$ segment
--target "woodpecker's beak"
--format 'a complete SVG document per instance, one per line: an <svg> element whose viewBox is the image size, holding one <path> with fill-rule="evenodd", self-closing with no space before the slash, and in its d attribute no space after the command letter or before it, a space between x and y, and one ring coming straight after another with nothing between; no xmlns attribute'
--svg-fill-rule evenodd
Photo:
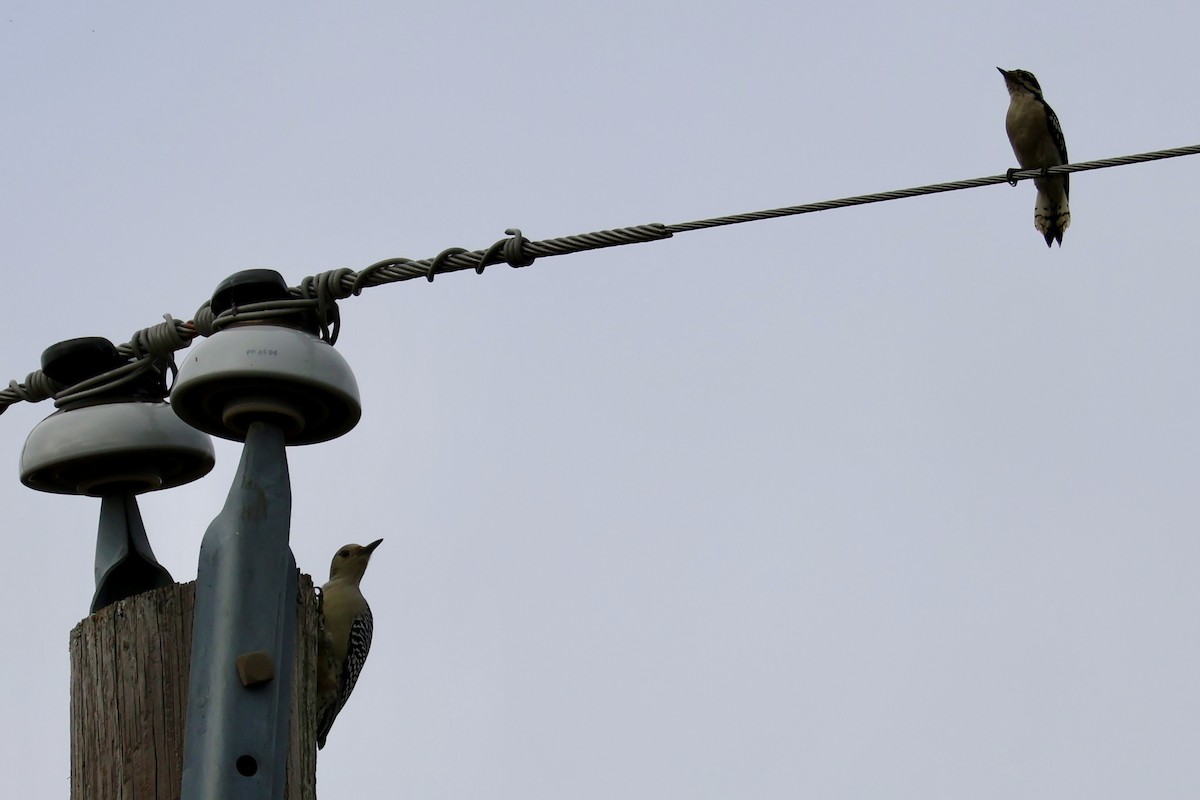
<svg viewBox="0 0 1200 800"><path fill-rule="evenodd" d="M382 543L383 539L381 538L363 547L361 552L363 552L369 555L371 553Z"/></svg>
<svg viewBox="0 0 1200 800"><path fill-rule="evenodd" d="M1009 75L1008 71L1004 70L1003 68L997 67L998 71L1007 79Z"/></svg>

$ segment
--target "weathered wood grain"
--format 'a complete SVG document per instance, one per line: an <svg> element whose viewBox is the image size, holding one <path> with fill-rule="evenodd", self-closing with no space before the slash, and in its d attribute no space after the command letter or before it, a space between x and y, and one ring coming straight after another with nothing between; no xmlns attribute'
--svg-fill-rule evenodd
<svg viewBox="0 0 1200 800"><path fill-rule="evenodd" d="M70 634L71 682L71 800L172 800L180 795L195 589L194 582L165 587L115 603L81 621ZM315 730L316 600L310 575L301 575L297 603L298 619L287 770L287 800L315 800Z"/></svg>

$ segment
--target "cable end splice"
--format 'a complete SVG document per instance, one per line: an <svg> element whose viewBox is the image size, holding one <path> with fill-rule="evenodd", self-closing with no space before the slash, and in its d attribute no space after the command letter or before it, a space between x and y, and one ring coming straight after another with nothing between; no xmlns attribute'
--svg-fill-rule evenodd
<svg viewBox="0 0 1200 800"><path fill-rule="evenodd" d="M519 268L532 265L537 257L528 254L525 250L528 241L523 235L520 228L507 228L504 233L509 237L496 242L485 251L475 269L477 274L482 274L486 266L503 261L513 268Z"/></svg>

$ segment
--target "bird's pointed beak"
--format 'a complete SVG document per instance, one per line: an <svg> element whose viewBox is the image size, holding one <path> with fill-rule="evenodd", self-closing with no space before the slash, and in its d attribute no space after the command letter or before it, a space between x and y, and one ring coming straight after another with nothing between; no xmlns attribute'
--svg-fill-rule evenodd
<svg viewBox="0 0 1200 800"><path fill-rule="evenodd" d="M1008 77L1008 72L1002 68L998 67L997 66L997 70L1006 78Z"/></svg>
<svg viewBox="0 0 1200 800"><path fill-rule="evenodd" d="M370 543L362 548L362 551L368 554L372 553L382 542L384 540L381 538Z"/></svg>

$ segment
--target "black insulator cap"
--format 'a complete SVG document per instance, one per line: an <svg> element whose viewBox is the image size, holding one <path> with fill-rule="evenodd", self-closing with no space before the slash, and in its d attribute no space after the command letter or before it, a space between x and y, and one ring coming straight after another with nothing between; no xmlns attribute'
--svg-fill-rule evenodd
<svg viewBox="0 0 1200 800"><path fill-rule="evenodd" d="M111 341L102 337L84 337L67 340L50 346L41 354L41 371L52 380L65 387L74 385L120 366L124 361Z"/></svg>
<svg viewBox="0 0 1200 800"><path fill-rule="evenodd" d="M279 272L269 269L253 269L238 272L222 281L215 290L210 303L213 314L217 315L234 307L275 300L287 300L290 296L286 282Z"/></svg>
<svg viewBox="0 0 1200 800"><path fill-rule="evenodd" d="M57 343L44 351L41 358L42 373L63 387L70 387L130 363L130 359L122 356L110 340L102 337L82 337ZM89 398L85 403L106 402L126 398L138 400L160 400L168 394L163 368L147 369L131 380L125 381L100 395Z"/></svg>

